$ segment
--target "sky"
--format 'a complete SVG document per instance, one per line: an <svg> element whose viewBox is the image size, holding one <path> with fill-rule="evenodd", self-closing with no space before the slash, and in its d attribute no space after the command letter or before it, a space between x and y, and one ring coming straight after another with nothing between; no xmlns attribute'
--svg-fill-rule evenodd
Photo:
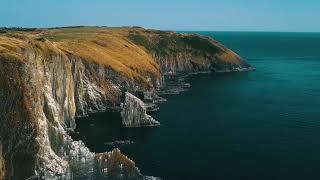
<svg viewBox="0 0 320 180"><path fill-rule="evenodd" d="M150 28L166 30L193 30L216 31L264 31L307 32L320 32L320 0L160 0L74 0L0 0L0 27L53 27L81 25L102 26L141 26L146 28Z"/></svg>

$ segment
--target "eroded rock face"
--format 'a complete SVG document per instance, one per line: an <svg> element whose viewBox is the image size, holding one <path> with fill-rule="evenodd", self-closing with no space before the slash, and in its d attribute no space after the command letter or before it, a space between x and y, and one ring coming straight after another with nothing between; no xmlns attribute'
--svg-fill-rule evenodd
<svg viewBox="0 0 320 180"><path fill-rule="evenodd" d="M120 104L120 96L121 92L119 86L115 83L121 80L116 78L109 80L105 78L111 72L106 69L102 73L94 74L97 69L102 69L98 65L87 63L80 59L66 57L61 54L57 54L49 59L44 58L43 54L36 51L29 50L25 52L26 61L22 63L8 60L0 60L0 112L2 116L1 120L0 133L3 146L0 161L1 168L5 169L0 177L5 175L5 179L22 179L33 178L56 179L69 179L80 171L87 172L93 176L100 170L95 166L94 155L82 142L72 140L66 131L72 131L75 127L75 115L85 115L90 112L102 111L109 106ZM129 87L134 84L128 80ZM92 174L90 169L97 169ZM78 167L86 167L79 170ZM121 81L127 80L123 77Z"/></svg>
<svg viewBox="0 0 320 180"><path fill-rule="evenodd" d="M62 56L57 56L48 61L37 57L36 53L30 53L29 55L29 61L26 67L29 73L31 81L30 86L35 87L37 93L44 94L41 96L36 96L37 100L34 100L35 111L39 112L37 117L39 133L38 137L36 138L39 145L39 150L37 156L37 163L35 165L35 176L47 179L71 179L77 174L94 177L99 175L101 171L100 166L96 166L95 155L80 141L73 141L67 133L68 130L71 131L75 128L75 118L76 114L85 115L90 112L102 111L116 103L120 92L119 88L112 80L100 81L106 78L107 72L100 70L102 73L92 76L92 72L101 68L94 64L88 64L80 60L69 58ZM115 99L110 98L111 94Z"/></svg>
<svg viewBox="0 0 320 180"><path fill-rule="evenodd" d="M2 145L2 157L4 162L5 174L5 179L25 179L35 173L36 157L39 151L39 145L36 140L38 132L36 113L33 109L33 99L32 90L28 88L25 81L29 81L29 79L25 79L26 75L24 71L24 64L20 62L0 59L0 116L1 114L0 123L0 138Z"/></svg>
<svg viewBox="0 0 320 180"><path fill-rule="evenodd" d="M146 106L144 102L135 96L128 92L125 92L125 99L121 113L122 120L122 124L126 127L134 127L153 126L157 126L161 124L149 115L146 112Z"/></svg>

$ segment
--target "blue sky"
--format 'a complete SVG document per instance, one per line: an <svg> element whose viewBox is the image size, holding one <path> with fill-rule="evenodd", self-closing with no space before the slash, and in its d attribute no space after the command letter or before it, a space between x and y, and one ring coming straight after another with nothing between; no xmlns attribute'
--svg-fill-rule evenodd
<svg viewBox="0 0 320 180"><path fill-rule="evenodd" d="M0 26L45 27L80 25L102 25L111 26L134 25L150 28L174 30L206 30L229 31L287 31L320 32L320 0L160 0L66 0L1 0L0 5Z"/></svg>

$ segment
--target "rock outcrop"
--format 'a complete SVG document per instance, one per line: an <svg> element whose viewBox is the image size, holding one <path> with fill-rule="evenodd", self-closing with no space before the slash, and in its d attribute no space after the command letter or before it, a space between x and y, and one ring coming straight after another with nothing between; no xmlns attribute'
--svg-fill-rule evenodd
<svg viewBox="0 0 320 180"><path fill-rule="evenodd" d="M76 126L75 117L82 116L109 108L119 107L124 103L122 112L125 125L131 126L152 125L158 124L153 118L146 114L146 106L151 110L156 106L147 105L131 94L126 94L125 103L121 100L123 86L130 92L143 92L144 96L143 100L151 103L164 100L157 95L158 90L163 86L165 74L208 72L226 72L252 69L249 65L237 55L212 39L197 35L191 35L135 28L112 28L83 27L79 28L35 29L21 31L17 29L6 29L0 36L0 139L2 146L0 146L0 179L13 180L38 178L49 179L70 179L74 177L100 176L104 169L114 177L121 176L129 178L142 177L133 162L116 150L112 153L95 155L80 141L73 141L67 132L72 132Z"/></svg>
<svg viewBox="0 0 320 180"><path fill-rule="evenodd" d="M96 159L103 172L103 175L110 178L115 179L142 179L143 177L139 170L136 167L134 162L129 159L129 158L122 154L121 153L119 149L114 149L113 151L106 153L102 153L96 154Z"/></svg>
<svg viewBox="0 0 320 180"><path fill-rule="evenodd" d="M136 180L144 178L137 167L136 167L134 162L127 157L121 153L119 149L115 149L110 152L101 153L95 154L90 151L81 141L72 141L72 147L70 153L69 166L70 164L71 173L67 177L63 177L63 179L82 179L87 178L92 179L90 178L97 179L132 179Z"/></svg>
<svg viewBox="0 0 320 180"><path fill-rule="evenodd" d="M125 99L121 113L122 120L122 124L126 127L137 127L152 126L156 126L160 125L160 123L147 114L146 107L145 103L141 100L135 96L128 92L126 92L125 95Z"/></svg>

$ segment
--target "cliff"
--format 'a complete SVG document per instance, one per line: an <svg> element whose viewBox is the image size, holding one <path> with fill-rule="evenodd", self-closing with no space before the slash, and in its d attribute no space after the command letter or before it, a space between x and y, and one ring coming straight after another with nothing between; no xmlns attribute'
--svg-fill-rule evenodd
<svg viewBox="0 0 320 180"><path fill-rule="evenodd" d="M72 132L76 127L75 116L82 116L109 108L120 107L121 103L125 102L123 112L128 112L127 105L132 104L128 98L126 103L121 96L127 91L135 95L142 100L153 103L161 99L157 94L158 90L165 85L164 75L182 73L242 71L252 69L249 65L237 55L214 40L203 36L134 28L78 27L72 28L40 29L2 29L0 34L0 129L0 179L26 179L32 177L42 177L48 179L68 179L79 173L79 167L89 170L94 168L96 174L118 177L115 173L105 173L105 166L119 172L119 168L130 178L142 178L140 172L127 157L120 155L120 152L95 155L80 141L73 141L67 132ZM108 160L101 164L101 158L107 159L118 159L122 160L113 160L112 168ZM141 109L138 116L152 118L145 114L145 109ZM129 113L123 113L123 119L134 117ZM142 104L139 100L132 98L135 105ZM109 157L115 154L115 158Z"/></svg>

